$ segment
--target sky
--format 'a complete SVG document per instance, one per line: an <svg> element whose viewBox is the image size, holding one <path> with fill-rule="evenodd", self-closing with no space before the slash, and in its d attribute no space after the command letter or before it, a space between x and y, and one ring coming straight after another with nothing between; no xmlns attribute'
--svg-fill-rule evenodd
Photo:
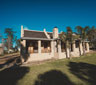
<svg viewBox="0 0 96 85"><path fill-rule="evenodd" d="M88 26L93 27L91 26L96 26L96 0L0 0L0 35L1 33L4 38L5 36L4 32L5 28L12 28L17 33L15 34L19 39L20 37L21 24L22 25L23 25L25 29L35 30L39 30L42 31L45 27L47 31L51 32L55 26L57 26L59 30L59 32L62 31L66 31L66 27L69 26L75 31L75 27L79 25L83 27Z"/></svg>

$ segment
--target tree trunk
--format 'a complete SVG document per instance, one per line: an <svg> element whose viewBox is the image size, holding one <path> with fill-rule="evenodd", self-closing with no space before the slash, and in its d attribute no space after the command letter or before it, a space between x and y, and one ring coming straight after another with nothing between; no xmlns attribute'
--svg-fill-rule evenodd
<svg viewBox="0 0 96 85"><path fill-rule="evenodd" d="M69 50L68 42L66 42L66 57L69 58L70 58L70 48Z"/></svg>
<svg viewBox="0 0 96 85"><path fill-rule="evenodd" d="M10 37L8 35L8 42L7 40L8 44L8 52L10 48Z"/></svg>
<svg viewBox="0 0 96 85"><path fill-rule="evenodd" d="M83 42L83 55L85 55L85 42Z"/></svg>
<svg viewBox="0 0 96 85"><path fill-rule="evenodd" d="M68 58L67 46L66 49L66 58Z"/></svg>
<svg viewBox="0 0 96 85"><path fill-rule="evenodd" d="M8 52L10 48L11 50L12 48L12 40L10 36L8 36L8 42L7 40L8 46Z"/></svg>
<svg viewBox="0 0 96 85"><path fill-rule="evenodd" d="M79 54L81 57L82 54L81 53L80 44L79 46Z"/></svg>
<svg viewBox="0 0 96 85"><path fill-rule="evenodd" d="M71 58L71 46L69 49L69 58Z"/></svg>
<svg viewBox="0 0 96 85"><path fill-rule="evenodd" d="M80 57L82 55L83 45L82 47L82 43L83 42L79 41L79 53Z"/></svg>

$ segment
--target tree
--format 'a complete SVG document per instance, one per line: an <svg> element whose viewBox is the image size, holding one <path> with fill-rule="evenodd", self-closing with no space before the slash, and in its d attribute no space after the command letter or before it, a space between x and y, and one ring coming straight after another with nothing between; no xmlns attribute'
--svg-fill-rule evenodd
<svg viewBox="0 0 96 85"><path fill-rule="evenodd" d="M67 30L66 34L65 32L62 32L60 35L60 40L64 43L66 43L66 56L68 54L67 51L68 48L69 50L70 56L71 58L71 44L73 44L75 40L76 38L77 40L77 35L74 35L72 30L71 27L68 27L66 28ZM67 57L68 59L68 56Z"/></svg>
<svg viewBox="0 0 96 85"><path fill-rule="evenodd" d="M0 44L2 40L2 36L0 34Z"/></svg>
<svg viewBox="0 0 96 85"><path fill-rule="evenodd" d="M76 29L78 33L80 36L80 38L83 43L83 55L85 55L85 41L88 40L88 35L87 34L89 30L89 26L84 27L84 28L80 26L77 26Z"/></svg>
<svg viewBox="0 0 96 85"><path fill-rule="evenodd" d="M21 46L20 42L21 40L16 38L18 37L16 35L15 40L15 45L16 43L15 48L15 49L19 50L17 49L20 48L20 44Z"/></svg>
<svg viewBox="0 0 96 85"><path fill-rule="evenodd" d="M0 44L2 42L2 38L1 31L0 32Z"/></svg>
<svg viewBox="0 0 96 85"><path fill-rule="evenodd" d="M68 44L67 36L65 32L62 32L60 35L60 40L64 43L66 44L66 49L65 47L66 51L66 57L68 58L67 48L69 47L69 42Z"/></svg>
<svg viewBox="0 0 96 85"><path fill-rule="evenodd" d="M6 40L7 44L7 48L8 50L13 48L14 35L15 32L11 29L13 28L7 28L6 27L5 32L7 36L7 42Z"/></svg>
<svg viewBox="0 0 96 85"><path fill-rule="evenodd" d="M96 28L93 26L94 27L90 28L87 34L88 36L88 40L90 41L90 45L92 48L96 47L96 39L95 41L96 37Z"/></svg>
<svg viewBox="0 0 96 85"><path fill-rule="evenodd" d="M96 30L94 26L92 28L88 30L87 34L88 36L88 40L91 41L95 38L96 34Z"/></svg>

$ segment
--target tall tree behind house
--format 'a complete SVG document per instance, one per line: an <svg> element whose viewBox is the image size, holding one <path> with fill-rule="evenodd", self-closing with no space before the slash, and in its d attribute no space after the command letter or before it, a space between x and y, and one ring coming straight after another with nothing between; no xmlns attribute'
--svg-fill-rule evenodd
<svg viewBox="0 0 96 85"><path fill-rule="evenodd" d="M11 29L13 28L6 28L5 31L7 39L6 42L6 46L8 50L13 48L14 37L14 33L16 33Z"/></svg>

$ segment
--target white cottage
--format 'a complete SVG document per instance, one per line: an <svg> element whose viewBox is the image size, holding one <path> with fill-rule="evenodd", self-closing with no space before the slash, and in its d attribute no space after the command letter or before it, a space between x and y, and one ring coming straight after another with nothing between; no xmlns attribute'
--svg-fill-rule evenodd
<svg viewBox="0 0 96 85"><path fill-rule="evenodd" d="M53 32L47 32L44 28L44 31L39 31L29 30L25 30L24 31L23 26L21 26L21 56L23 60L23 61L28 62L41 61L51 59L62 59L67 57L65 56L69 57L69 49L64 49L66 48L66 44L61 41L60 40L58 44L59 35L61 34L58 33L58 29L56 26L53 30ZM79 42L77 39L74 44L71 45L71 57L77 57L83 54L83 51L82 42ZM86 42L85 46L86 48L86 52L89 52L89 45L87 41ZM66 53L67 50L67 55Z"/></svg>

